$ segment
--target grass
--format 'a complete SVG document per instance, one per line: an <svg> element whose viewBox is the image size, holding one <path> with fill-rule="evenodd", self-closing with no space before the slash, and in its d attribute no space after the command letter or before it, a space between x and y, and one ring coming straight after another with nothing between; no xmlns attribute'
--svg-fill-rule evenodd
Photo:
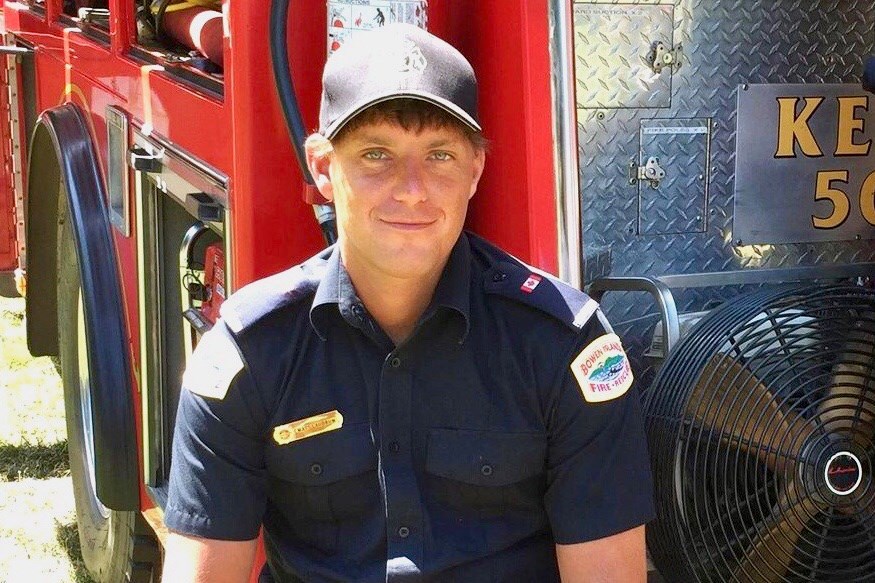
<svg viewBox="0 0 875 583"><path fill-rule="evenodd" d="M0 583L91 583L81 560L68 462L62 386L53 361L46 357L34 358L28 353L25 340L23 298L0 298Z"/></svg>

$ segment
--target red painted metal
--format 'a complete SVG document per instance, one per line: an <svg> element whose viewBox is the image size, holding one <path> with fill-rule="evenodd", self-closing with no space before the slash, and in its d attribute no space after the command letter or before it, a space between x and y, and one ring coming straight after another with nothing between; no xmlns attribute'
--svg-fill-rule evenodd
<svg viewBox="0 0 875 583"><path fill-rule="evenodd" d="M85 34L59 13L60 0L46 0L44 12L36 12L23 3L5 0L6 27L22 40L35 46L37 110L43 110L71 100L85 110L103 170L106 164L106 107L112 105L125 111L133 127L158 137L229 176L229 213L231 240L225 243L234 267L232 289L280 270L314 253L323 243L311 209L304 201L306 190L282 116L271 73L268 24L270 0L222 1L227 20L221 49L224 66L224 95L192 87L156 58L148 63L135 53L134 1L111 0L110 42L106 45ZM470 209L468 226L538 267L555 272L558 266L552 131L547 3L527 0L429 0L429 29L457 46L473 63L481 84L481 120L491 144L484 178ZM292 0L289 18L289 56L306 126L316 129L322 67L326 56L326 2ZM133 386L139 391L139 328L136 231L126 238L114 230L134 371ZM144 510L153 504L144 489L140 498ZM9 187L0 175L0 205ZM138 433L142 437L140 403L136 398ZM0 219L5 222L10 215L7 207L0 206ZM0 259L4 224L0 222Z"/></svg>
<svg viewBox="0 0 875 583"><path fill-rule="evenodd" d="M0 271L9 271L17 268L18 249L16 231L17 218L16 213L16 199L15 194L10 119L10 104L7 91L0 91ZM8 72L4 63L0 63L0 86L6 87L8 83Z"/></svg>
<svg viewBox="0 0 875 583"><path fill-rule="evenodd" d="M226 297L226 286L224 266L225 262L224 252L221 243L213 243L205 249L205 268L204 279L206 295L201 308L204 317L212 323L218 321L220 308Z"/></svg>

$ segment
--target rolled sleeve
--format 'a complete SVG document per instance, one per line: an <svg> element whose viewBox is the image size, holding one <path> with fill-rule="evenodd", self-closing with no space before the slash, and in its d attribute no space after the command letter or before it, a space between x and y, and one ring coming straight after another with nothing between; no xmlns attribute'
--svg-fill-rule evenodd
<svg viewBox="0 0 875 583"><path fill-rule="evenodd" d="M587 402L569 364L589 343L607 332L597 323L593 323L577 338L555 385L548 430L548 482L545 504L556 543L571 544L607 537L645 523L654 517L651 474L638 392L634 386L620 397L602 402Z"/></svg>
<svg viewBox="0 0 875 583"><path fill-rule="evenodd" d="M168 499L165 509L165 524L173 531L206 538L225 540L251 540L258 535L266 504L266 474L264 460L264 409L259 400L255 383L231 333L220 321L201 342L192 355L183 383L174 434ZM239 358L240 365L231 378L203 379L201 375L220 374L209 371L221 371L230 358ZM203 382L210 387L227 382L227 389L221 397L209 396L194 385ZM228 350L236 350L238 354L229 354Z"/></svg>

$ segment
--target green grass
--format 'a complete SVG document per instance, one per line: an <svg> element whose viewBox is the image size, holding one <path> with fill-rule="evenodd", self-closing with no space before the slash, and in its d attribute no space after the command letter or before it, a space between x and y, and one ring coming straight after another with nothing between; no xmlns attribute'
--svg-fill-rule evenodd
<svg viewBox="0 0 875 583"><path fill-rule="evenodd" d="M0 583L90 583L81 560L68 462L62 386L53 361L46 357L34 358L27 352L24 325L24 299L0 298Z"/></svg>

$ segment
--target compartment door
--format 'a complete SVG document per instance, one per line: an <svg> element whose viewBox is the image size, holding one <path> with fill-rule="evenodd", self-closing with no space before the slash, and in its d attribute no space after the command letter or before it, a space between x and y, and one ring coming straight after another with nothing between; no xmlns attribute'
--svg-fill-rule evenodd
<svg viewBox="0 0 875 583"><path fill-rule="evenodd" d="M2 57L3 62L0 68L0 271L9 271L17 267L19 236L19 227L23 228L23 211L16 196L16 180L16 170L21 168L20 161L16 162L13 157L14 152L12 125L19 119L18 111L12 112L11 103L18 95L18 81L15 64L15 56Z"/></svg>

